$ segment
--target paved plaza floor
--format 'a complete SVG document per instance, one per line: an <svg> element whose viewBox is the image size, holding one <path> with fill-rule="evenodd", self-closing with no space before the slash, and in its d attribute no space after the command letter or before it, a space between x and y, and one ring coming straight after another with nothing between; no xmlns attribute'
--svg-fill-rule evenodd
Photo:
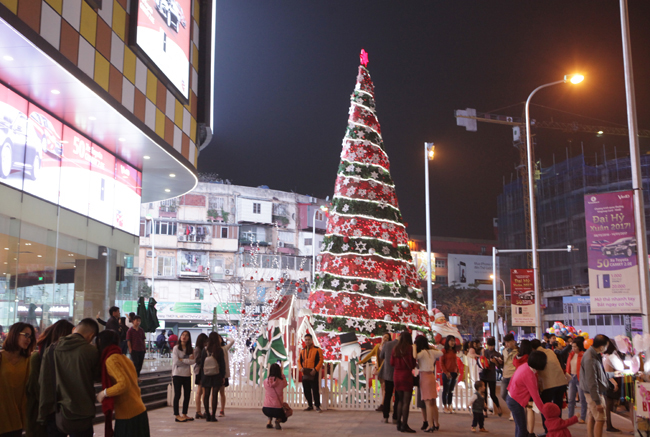
<svg viewBox="0 0 650 437"><path fill-rule="evenodd" d="M283 425L283 430L265 429L266 419L260 410L248 409L226 409L226 417L220 418L218 424L201 420L184 423L175 423L171 407L154 410L149 412L149 420L152 437L195 437L214 434L247 437L263 436L268 437L281 433L285 435L343 437L351 436L360 437L369 436L376 437L385 435L398 434L394 425L381 423L381 413L366 411L351 411L329 410L322 413L298 411ZM440 431L433 434L443 436L470 436L471 414L466 413L440 414ZM507 420L509 416L505 414L501 417L491 415L486 421L485 427L491 435L502 436L514 436L514 423ZM607 435L630 435L633 429L629 421L615 415L613 419L614 426L625 432L621 434L604 434ZM420 434L424 435L420 429L422 423L421 414L412 412L408 424ZM576 424L569 428L574 437L586 436L586 425ZM104 437L104 428L103 424L95 426L95 436ZM538 434L543 432L539 415L535 428ZM563 415L566 419L566 409ZM191 410L193 417L195 411Z"/></svg>

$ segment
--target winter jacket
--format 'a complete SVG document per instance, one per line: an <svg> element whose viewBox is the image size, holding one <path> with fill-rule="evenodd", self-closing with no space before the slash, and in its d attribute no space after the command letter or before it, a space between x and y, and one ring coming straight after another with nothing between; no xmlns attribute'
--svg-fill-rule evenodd
<svg viewBox="0 0 650 437"><path fill-rule="evenodd" d="M107 358L105 363L108 375L113 385L106 389L107 396L114 399L115 419L124 420L131 419L147 410L142 400L141 391L138 385L138 379L135 367L132 361L123 354L113 354Z"/></svg>
<svg viewBox="0 0 650 437"><path fill-rule="evenodd" d="M580 371L581 377L579 382L579 386L584 392L589 394L596 405L600 405L600 395L605 395L608 388L608 383L607 376L603 368L601 355L591 346L584 354L581 361Z"/></svg>
<svg viewBox="0 0 650 437"><path fill-rule="evenodd" d="M571 437L571 434L567 427L578 422L578 417L574 416L568 419L564 420L560 418L561 410L556 404L550 402L544 404L541 413L544 415L547 432L546 437Z"/></svg>
<svg viewBox="0 0 650 437"><path fill-rule="evenodd" d="M284 388L288 385L286 379L278 379L274 377L270 377L263 381L264 390L265 388L263 407L272 408L282 408L283 396L283 392Z"/></svg>
<svg viewBox="0 0 650 437"><path fill-rule="evenodd" d="M527 354L524 355L520 357L518 355L513 358L513 364L515 367L516 368L520 367L523 364L527 364L528 359L529 355Z"/></svg>
<svg viewBox="0 0 650 437"><path fill-rule="evenodd" d="M483 414L484 409L486 405L485 398L479 391L475 391L473 395L468 402L471 407L473 414Z"/></svg>
<svg viewBox="0 0 650 437"><path fill-rule="evenodd" d="M503 378L511 378L514 374L516 367L514 364L514 360L518 354L518 350L515 348L513 349L504 349L503 360Z"/></svg>
<svg viewBox="0 0 650 437"><path fill-rule="evenodd" d="M379 353L379 359L382 363L378 376L381 379L389 381L393 381L394 369L390 362L390 360L393 351L399 340L393 340L384 344Z"/></svg>
<svg viewBox="0 0 650 437"><path fill-rule="evenodd" d="M577 356L577 360L576 369L572 369L571 366L571 362L574 356L575 356L575 352L572 351L569 355L568 358L566 368L566 373L570 375L574 372L577 376L579 381L580 375L580 370L582 358L584 354L584 351L579 352Z"/></svg>
<svg viewBox="0 0 650 437"><path fill-rule="evenodd" d="M298 363L298 368L302 371L303 368L314 369L318 372L322 368L323 364L323 357L322 350L316 346L312 346L312 347L301 350Z"/></svg>
<svg viewBox="0 0 650 437"><path fill-rule="evenodd" d="M568 385L564 371L554 351L550 349L546 349L540 346L537 350L545 353L547 357L547 363L546 367L538 372L542 384L541 391L557 387L566 386Z"/></svg>
<svg viewBox="0 0 650 437"><path fill-rule="evenodd" d="M51 412L43 409L43 405L59 406L63 417L70 421L91 419L96 416L94 382L100 380L99 354L97 348L89 343L79 334L72 334L63 338L46 350L41 368L41 374L39 378L41 398L39 402L39 421L44 421ZM56 393L50 388L53 381L56 385ZM56 381L48 380L50 375L54 375ZM56 347L52 352L48 353L52 347Z"/></svg>
<svg viewBox="0 0 650 437"><path fill-rule="evenodd" d="M191 365L195 364L195 360L190 358L185 352L180 349L179 345L177 345L173 348L172 355L172 376L190 377L192 373Z"/></svg>

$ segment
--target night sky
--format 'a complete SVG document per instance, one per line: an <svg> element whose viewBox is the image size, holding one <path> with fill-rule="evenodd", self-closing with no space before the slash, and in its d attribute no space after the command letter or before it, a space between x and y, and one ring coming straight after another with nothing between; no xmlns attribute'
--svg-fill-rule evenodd
<svg viewBox="0 0 650 437"><path fill-rule="evenodd" d="M332 195L361 48L369 52L369 70L374 82L378 116L401 209L410 234L425 234L423 142L436 143L436 159L431 165L432 234L438 236L492 239L497 198L504 182L515 176L520 153L512 146L512 127L479 123L477 133L456 125L454 109L475 108L479 111L522 117L524 101L536 86L562 79L566 73L580 72L587 77L581 86L560 85L540 91L533 100L531 118L607 126L627 126L619 5L617 1L465 1L217 0L215 130L212 144L199 155L199 172L214 172L238 185L268 187L322 197ZM603 159L603 145L608 158L629 154L627 138L538 130L536 156L545 167L555 160L579 154L582 147L591 163ZM650 130L650 1L630 0L630 20L639 128ZM650 139L641 139L642 151L650 151Z"/></svg>

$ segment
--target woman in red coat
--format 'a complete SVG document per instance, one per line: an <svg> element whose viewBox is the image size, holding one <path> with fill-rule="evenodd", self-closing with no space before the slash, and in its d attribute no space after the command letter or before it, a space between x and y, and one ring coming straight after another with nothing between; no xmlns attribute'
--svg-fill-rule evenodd
<svg viewBox="0 0 650 437"><path fill-rule="evenodd" d="M399 340L393 351L390 362L394 369L393 377L395 390L397 401L397 427L398 431L410 433L416 432L407 425L414 384L413 377L413 370L416 364L412 353L412 341L411 334L406 331L400 334Z"/></svg>

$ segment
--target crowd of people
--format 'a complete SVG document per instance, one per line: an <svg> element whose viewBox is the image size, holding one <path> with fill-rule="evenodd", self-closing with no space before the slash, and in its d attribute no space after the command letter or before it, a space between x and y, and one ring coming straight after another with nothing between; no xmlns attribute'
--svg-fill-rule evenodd
<svg viewBox="0 0 650 437"><path fill-rule="evenodd" d="M423 335L403 332L394 339L387 333L373 351L376 361L376 377L380 383L383 401L377 410L382 412L384 424L391 419L399 432L416 433L408 424L415 386L416 403L422 414L422 431L432 433L441 430L438 397L444 414L454 414L465 408L472 414L471 432L486 432L489 400L493 414L502 416L501 401L505 402L515 427L515 437L534 437L535 411L540 412L546 436L570 436L568 427L576 423L585 424L588 437L601 437L604 431L617 432L610 422L611 405L619 386L608 358L617 354L616 344L604 335L596 335L587 349L584 337L569 338L561 346L554 336L516 342L513 334L507 334L499 346L493 338L463 342L451 335L432 343ZM16 323L6 332L0 358L0 436L64 436L92 436L96 401L100 403L105 416L105 436L148 437L150 433L146 408L142 401L139 383L144 347L144 333L135 314L130 316L128 330L117 307L112 307L102 333L96 319L83 319L75 326L65 320L58 321L37 336L35 328L28 323ZM190 422L196 419L217 422L217 409L221 398L220 418L225 415L226 389L230 379L229 353L234 341L226 341L216 332L200 334L194 344L190 332L184 330L174 341L172 351L173 414L176 422ZM297 362L308 411L321 412L319 379L324 363L322 350L315 345L311 334L305 334ZM262 412L268 419L267 428L280 429L294 412L284 400L287 379L280 364L273 362L263 383L264 399ZM459 381L474 393L464 406L453 398ZM196 410L193 418L188 413L193 379L196 386L194 391ZM565 403L568 407L568 420L561 419ZM101 390L96 394L95 385L101 381ZM581 406L579 416L575 416L577 403Z"/></svg>
<svg viewBox="0 0 650 437"><path fill-rule="evenodd" d="M377 410L383 412L383 422L388 423L392 406L392 423L397 425L397 431L409 433L416 432L408 425L409 411L414 387L418 387L416 404L421 409L423 421L421 431L432 432L440 429L439 414L437 398L440 393L443 413L453 414L465 407L454 402L454 391L459 381L474 392L466 407L472 414L471 432L487 432L484 421L488 416L488 397L491 401L491 412L502 417L501 401L505 402L510 412L509 420L515 423L515 437L535 437L535 410L541 414L544 431L547 436L570 436L568 427L576 423L585 424L588 437L601 437L604 431L615 433L620 431L611 424L611 413L614 400L620 397L620 383L615 376L609 357L620 356L613 341L603 335L597 335L585 348L585 338L581 336L559 340L553 334L545 334L543 339L522 339L518 344L512 333L505 335L502 345L497 345L494 338L487 338L484 343L478 340L466 341L460 346L457 338L451 335L432 346L425 336L404 332L394 340L387 333L373 353L377 356L376 376L382 387L383 403ZM568 404L568 419L562 420L562 412ZM579 417L575 415L578 401L580 405ZM501 387L497 395L497 386L499 379Z"/></svg>

